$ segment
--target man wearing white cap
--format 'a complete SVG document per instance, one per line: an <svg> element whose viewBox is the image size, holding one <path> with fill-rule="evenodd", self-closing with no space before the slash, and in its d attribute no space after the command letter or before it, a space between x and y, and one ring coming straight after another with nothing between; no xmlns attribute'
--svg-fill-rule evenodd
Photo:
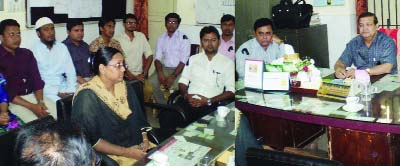
<svg viewBox="0 0 400 166"><path fill-rule="evenodd" d="M77 79L75 70L69 51L65 45L55 40L55 29L52 20L46 17L42 17L36 21L35 26L36 31L40 41L36 43L32 49L32 51L37 61L40 74L45 83L44 91L44 95L49 98L54 102L66 96L75 92L77 85Z"/></svg>

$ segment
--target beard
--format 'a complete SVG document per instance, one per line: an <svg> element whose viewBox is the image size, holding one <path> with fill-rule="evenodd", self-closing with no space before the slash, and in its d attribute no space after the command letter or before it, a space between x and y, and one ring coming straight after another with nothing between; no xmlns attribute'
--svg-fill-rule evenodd
<svg viewBox="0 0 400 166"><path fill-rule="evenodd" d="M46 41L44 41L42 40L43 43L48 46L53 46L54 45L56 40Z"/></svg>

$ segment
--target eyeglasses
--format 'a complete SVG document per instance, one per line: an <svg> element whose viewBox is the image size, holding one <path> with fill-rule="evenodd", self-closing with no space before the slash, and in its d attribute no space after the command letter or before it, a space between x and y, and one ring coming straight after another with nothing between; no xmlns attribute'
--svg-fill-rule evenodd
<svg viewBox="0 0 400 166"><path fill-rule="evenodd" d="M167 21L167 24L178 24L178 22L176 21Z"/></svg>
<svg viewBox="0 0 400 166"><path fill-rule="evenodd" d="M264 37L264 36L268 37L273 35L273 33L271 32L258 32L258 35Z"/></svg>
<svg viewBox="0 0 400 166"><path fill-rule="evenodd" d="M137 22L126 22L126 24L131 25L137 25Z"/></svg>
<svg viewBox="0 0 400 166"><path fill-rule="evenodd" d="M21 35L21 33L19 32L12 32L10 33L9 33L6 35L12 38L15 37L20 37Z"/></svg>
<svg viewBox="0 0 400 166"><path fill-rule="evenodd" d="M113 64L108 64L108 66L111 66L116 68L119 69L125 68L126 70L128 67L128 65L123 63L118 63L116 64L115 64L111 65Z"/></svg>

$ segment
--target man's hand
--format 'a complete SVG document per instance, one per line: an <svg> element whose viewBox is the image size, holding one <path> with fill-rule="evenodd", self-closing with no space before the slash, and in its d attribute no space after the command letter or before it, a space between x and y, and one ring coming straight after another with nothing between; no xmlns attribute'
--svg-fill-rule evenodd
<svg viewBox="0 0 400 166"><path fill-rule="evenodd" d="M188 94L188 98L187 96L189 104L193 107L197 107L195 108L199 107L204 106L208 104L207 101L209 99L201 95L195 94L196 95L191 94L189 96ZM196 97L193 96L198 96Z"/></svg>
<svg viewBox="0 0 400 166"><path fill-rule="evenodd" d="M49 112L47 112L47 107L43 104L39 103L37 104L33 104L28 108L39 118L41 118L46 116L49 115Z"/></svg>
<svg viewBox="0 0 400 166"><path fill-rule="evenodd" d="M346 70L343 68L337 68L335 71L335 76L340 79L345 79L346 77Z"/></svg>
<svg viewBox="0 0 400 166"><path fill-rule="evenodd" d="M123 156L130 158L139 159L143 158L146 154L146 152L144 152L137 147L139 146L132 146L128 148L126 148L124 149Z"/></svg>
<svg viewBox="0 0 400 166"><path fill-rule="evenodd" d="M142 74L137 75L135 77L136 79L142 81L140 82L144 82L145 78L146 77Z"/></svg>
<svg viewBox="0 0 400 166"><path fill-rule="evenodd" d="M131 72L125 72L125 76L128 80L132 80L136 78L135 77Z"/></svg>
<svg viewBox="0 0 400 166"><path fill-rule="evenodd" d="M158 74L158 78L160 85L164 85L165 87L166 79L164 73L160 72L156 73Z"/></svg>
<svg viewBox="0 0 400 166"><path fill-rule="evenodd" d="M7 125L10 119L9 114L8 116L8 112L1 112L0 115L0 125Z"/></svg>
<svg viewBox="0 0 400 166"><path fill-rule="evenodd" d="M170 76L166 79L165 85L164 85L166 89L169 89L172 85L174 82L176 78L177 77L175 77L172 75Z"/></svg>
<svg viewBox="0 0 400 166"><path fill-rule="evenodd" d="M74 94L72 93L63 93L65 92L61 93L59 91L58 95L60 98L64 98L68 96Z"/></svg>
<svg viewBox="0 0 400 166"><path fill-rule="evenodd" d="M351 69L346 71L346 78L350 78L354 79L355 77L355 69L353 68Z"/></svg>

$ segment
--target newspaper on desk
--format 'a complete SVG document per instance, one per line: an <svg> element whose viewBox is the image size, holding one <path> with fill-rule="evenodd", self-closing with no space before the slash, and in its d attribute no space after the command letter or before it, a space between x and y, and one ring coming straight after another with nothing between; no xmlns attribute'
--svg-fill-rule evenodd
<svg viewBox="0 0 400 166"><path fill-rule="evenodd" d="M150 159L155 160L153 155L160 151L164 153L168 156L168 162L170 166L179 165L189 166L193 166L197 164L200 160L202 158L212 149L209 147L204 146L184 141L180 141L175 139L172 139L166 144L162 147L156 152L149 156ZM150 166L154 165L154 162L150 162L145 166Z"/></svg>

